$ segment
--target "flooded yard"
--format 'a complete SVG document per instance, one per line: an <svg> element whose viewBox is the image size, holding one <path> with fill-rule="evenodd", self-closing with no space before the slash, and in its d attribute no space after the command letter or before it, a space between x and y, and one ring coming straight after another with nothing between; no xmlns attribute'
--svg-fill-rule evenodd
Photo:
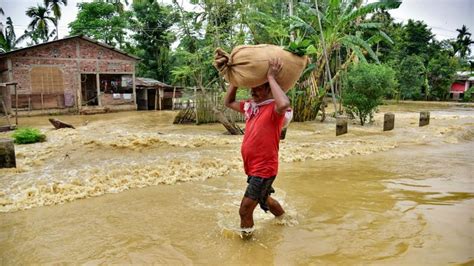
<svg viewBox="0 0 474 266"><path fill-rule="evenodd" d="M47 142L27 145L16 145L17 169L0 169L0 263L6 265L42 263L95 264L129 263L184 264L267 264L283 265L338 264L437 265L474 263L474 106L419 104L382 105L374 123L364 126L349 124L349 134L335 137L335 119L329 118L324 122L292 123L280 147L280 172L275 182L276 196L287 212L283 219L277 219L257 208L254 215L256 230L253 240L243 241L228 229L239 225L238 208L246 186L240 155L241 136L225 135L223 125L172 125L175 112L167 111L124 112L90 116L58 116L60 120L74 125L76 129L54 130L46 117L20 118L20 125L40 128L47 136ZM395 116L395 130L382 132L384 112L393 112ZM419 111L431 111L431 125L418 127ZM6 137L10 133L1 133L0 137Z"/></svg>

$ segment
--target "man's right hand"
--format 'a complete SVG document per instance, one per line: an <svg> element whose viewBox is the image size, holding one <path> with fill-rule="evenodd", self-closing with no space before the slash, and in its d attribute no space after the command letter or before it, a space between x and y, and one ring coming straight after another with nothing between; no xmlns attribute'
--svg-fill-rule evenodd
<svg viewBox="0 0 474 266"><path fill-rule="evenodd" d="M272 78L276 78L276 75L282 70L283 66L282 60L279 58L273 58L269 60L269 68L267 74L267 79L269 80Z"/></svg>

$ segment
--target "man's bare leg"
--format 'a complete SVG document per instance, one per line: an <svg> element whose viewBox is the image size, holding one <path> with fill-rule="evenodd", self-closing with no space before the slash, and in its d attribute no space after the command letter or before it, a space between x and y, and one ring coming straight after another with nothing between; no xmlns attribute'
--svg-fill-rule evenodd
<svg viewBox="0 0 474 266"><path fill-rule="evenodd" d="M271 213L276 217L278 217L284 214L285 212L277 200L274 199L270 196L269 195L266 202L268 206Z"/></svg>
<svg viewBox="0 0 474 266"><path fill-rule="evenodd" d="M254 225L253 214L254 210L258 203L258 202L252 199L247 197L243 197L242 201L240 206L239 213L241 220L241 228L252 228Z"/></svg>

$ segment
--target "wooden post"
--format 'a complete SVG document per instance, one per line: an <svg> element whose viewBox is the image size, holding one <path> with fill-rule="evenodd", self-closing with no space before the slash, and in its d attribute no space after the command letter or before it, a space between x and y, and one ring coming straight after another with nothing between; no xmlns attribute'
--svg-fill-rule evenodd
<svg viewBox="0 0 474 266"><path fill-rule="evenodd" d="M384 120L383 131L389 131L393 129L394 128L394 124L395 116L393 113L388 113L384 114Z"/></svg>
<svg viewBox="0 0 474 266"><path fill-rule="evenodd" d="M136 91L135 74L135 68L133 68L132 79L132 91L134 104L135 106L135 110L138 110L137 94ZM147 101L147 111L148 109L148 99ZM146 93L148 93L147 90Z"/></svg>
<svg viewBox="0 0 474 266"><path fill-rule="evenodd" d="M162 110L162 100L163 88L160 88L159 91L159 110Z"/></svg>
<svg viewBox="0 0 474 266"><path fill-rule="evenodd" d="M18 126L18 97L17 88L17 84L14 85L14 90L16 102L15 111L15 122L17 128Z"/></svg>
<svg viewBox="0 0 474 266"><path fill-rule="evenodd" d="M11 128L11 124L8 111L6 107L6 105L2 97L0 100L0 105L2 105L3 110L5 114L6 119L8 123L9 128Z"/></svg>
<svg viewBox="0 0 474 266"><path fill-rule="evenodd" d="M7 66L8 70L7 75L7 79L9 83L13 83L13 66L11 58L8 58L7 61ZM7 88L7 94L10 95L11 90L10 92ZM10 104L9 102L11 108L11 95L10 98ZM16 88L16 82L15 84L15 90ZM8 89L8 86L7 87Z"/></svg>
<svg viewBox="0 0 474 266"><path fill-rule="evenodd" d="M343 135L341 134L345 134L348 132L348 128L347 123L348 125L347 118L345 117L337 117L336 120L336 136Z"/></svg>
<svg viewBox="0 0 474 266"><path fill-rule="evenodd" d="M175 108L174 104L175 106L175 99L176 87L173 87L173 91L172 102L172 110L176 109Z"/></svg>
<svg viewBox="0 0 474 266"><path fill-rule="evenodd" d="M43 96L44 88L44 80L43 76L41 76L42 84L42 90L40 95L41 99L41 110L44 111L44 100Z"/></svg>
<svg viewBox="0 0 474 266"><path fill-rule="evenodd" d="M422 112L420 112L419 126L421 127L429 124L430 120L430 112L426 111Z"/></svg>
<svg viewBox="0 0 474 266"><path fill-rule="evenodd" d="M0 168L15 168L16 166L16 160L14 147L13 140L7 139L0 139Z"/></svg>
<svg viewBox="0 0 474 266"><path fill-rule="evenodd" d="M155 99L154 97L155 101L154 108L155 111L158 110L158 102L159 92L158 88L155 88Z"/></svg>
<svg viewBox="0 0 474 266"><path fill-rule="evenodd" d="M196 117L196 124L199 124L199 116L197 110L197 89L198 88L194 87L194 100L193 105L196 116L195 119Z"/></svg>
<svg viewBox="0 0 474 266"><path fill-rule="evenodd" d="M82 78L80 66L80 60L79 62L80 56L80 49L79 40L77 40L76 43L76 65L77 73L78 73L76 77L77 78L76 87L77 85L76 94L76 101L77 113L79 114L82 108Z"/></svg>
<svg viewBox="0 0 474 266"><path fill-rule="evenodd" d="M99 74L100 73L96 72L96 86L97 94L98 106L102 106L100 94L100 79ZM97 65L97 70L95 71L98 71L98 67Z"/></svg>

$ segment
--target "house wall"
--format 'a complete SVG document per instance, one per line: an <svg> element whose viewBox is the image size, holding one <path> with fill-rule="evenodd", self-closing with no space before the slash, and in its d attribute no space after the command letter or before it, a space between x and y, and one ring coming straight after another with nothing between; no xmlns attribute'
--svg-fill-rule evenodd
<svg viewBox="0 0 474 266"><path fill-rule="evenodd" d="M80 96L81 88L80 73L126 73L134 76L135 66L135 60L120 53L80 38L73 38L65 40L51 43L16 52L5 58L0 58L0 66L6 66L6 71L2 72L2 82L14 81L18 82L17 89L19 96L19 108L26 105L33 109L54 108L67 108L74 107L80 109ZM50 84L54 83L54 77L50 77L46 66L57 68L62 75L62 90L46 88ZM51 80L44 80L44 86L36 83L32 84L31 74L33 69L37 69L43 67L45 72L44 77ZM30 103L34 100L34 104Z"/></svg>

